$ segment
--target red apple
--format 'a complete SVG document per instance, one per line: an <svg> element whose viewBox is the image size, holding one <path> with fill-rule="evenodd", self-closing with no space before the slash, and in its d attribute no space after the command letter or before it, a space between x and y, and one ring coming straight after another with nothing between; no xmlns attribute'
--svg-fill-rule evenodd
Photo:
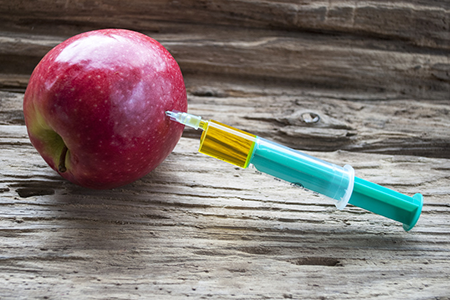
<svg viewBox="0 0 450 300"><path fill-rule="evenodd" d="M145 35L128 30L110 29L87 32L73 37L55 47L42 59L33 72L24 97L24 112L27 129L31 142L48 164L63 177L81 186L98 189L114 188L135 181L148 173L161 163L171 152L181 137L183 126L170 120L164 113L169 110L187 111L187 100L184 82L179 66L167 50L155 40Z"/></svg>

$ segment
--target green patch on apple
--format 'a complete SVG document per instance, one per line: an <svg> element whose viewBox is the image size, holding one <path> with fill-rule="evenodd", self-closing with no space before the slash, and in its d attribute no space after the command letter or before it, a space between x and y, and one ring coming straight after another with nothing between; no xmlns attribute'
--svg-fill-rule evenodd
<svg viewBox="0 0 450 300"><path fill-rule="evenodd" d="M32 135L37 137L39 141L43 141L42 152L45 153L45 157L49 157L53 158L53 162L49 164L58 166L58 171L62 173L67 170L66 165L66 158L70 155L68 149L61 136L48 126L45 122L42 116L39 112L35 112L36 119L34 122L29 120L29 131Z"/></svg>

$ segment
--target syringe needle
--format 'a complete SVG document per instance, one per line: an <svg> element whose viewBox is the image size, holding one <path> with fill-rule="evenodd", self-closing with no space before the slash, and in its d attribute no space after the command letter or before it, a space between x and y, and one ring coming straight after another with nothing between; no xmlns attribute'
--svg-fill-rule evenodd
<svg viewBox="0 0 450 300"><path fill-rule="evenodd" d="M172 111L167 111L164 113L172 119L172 120L176 120L177 113Z"/></svg>
<svg viewBox="0 0 450 300"><path fill-rule="evenodd" d="M190 114L184 112L172 111L166 111L165 114L171 118L171 120L176 121L180 123L195 129L202 128L203 130L203 123L201 117Z"/></svg>

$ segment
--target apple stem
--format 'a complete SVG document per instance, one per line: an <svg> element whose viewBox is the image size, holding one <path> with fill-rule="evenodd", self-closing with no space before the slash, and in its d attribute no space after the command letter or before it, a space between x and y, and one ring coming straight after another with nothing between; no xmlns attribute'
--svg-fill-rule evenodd
<svg viewBox="0 0 450 300"><path fill-rule="evenodd" d="M66 156L68 149L66 145L65 144L62 150L59 162L58 169L59 172L62 173L66 172L67 168L66 170L65 162Z"/></svg>

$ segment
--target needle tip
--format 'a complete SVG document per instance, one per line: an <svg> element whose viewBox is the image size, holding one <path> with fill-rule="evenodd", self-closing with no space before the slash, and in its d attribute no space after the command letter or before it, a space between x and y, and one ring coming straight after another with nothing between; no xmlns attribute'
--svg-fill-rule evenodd
<svg viewBox="0 0 450 300"><path fill-rule="evenodd" d="M178 112L176 111L165 111L166 116L170 117L170 119L174 121L178 121L177 118Z"/></svg>

